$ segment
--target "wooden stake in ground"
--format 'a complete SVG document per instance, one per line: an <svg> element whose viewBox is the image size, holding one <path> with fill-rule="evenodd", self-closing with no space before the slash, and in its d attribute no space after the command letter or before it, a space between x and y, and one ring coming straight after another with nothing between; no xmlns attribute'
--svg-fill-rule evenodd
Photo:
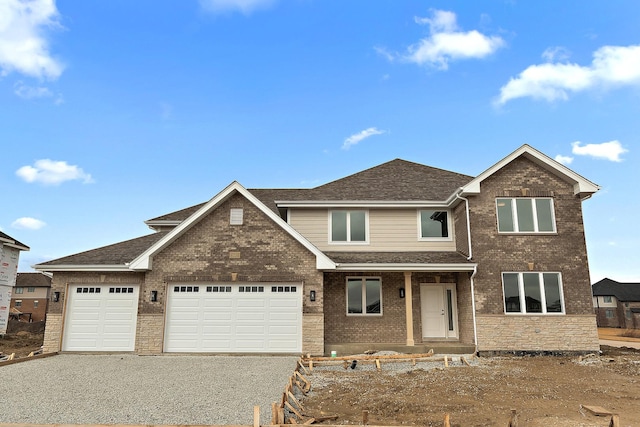
<svg viewBox="0 0 640 427"><path fill-rule="evenodd" d="M444 418L443 427L451 427L450 424L450 414L446 413Z"/></svg>
<svg viewBox="0 0 640 427"><path fill-rule="evenodd" d="M368 423L368 418L369 412L367 410L363 410L362 415L362 423L363 425L367 425Z"/></svg>
<svg viewBox="0 0 640 427"><path fill-rule="evenodd" d="M620 427L620 423L619 416L620 415L614 414L611 417L610 424L609 422L609 427Z"/></svg>
<svg viewBox="0 0 640 427"><path fill-rule="evenodd" d="M260 427L260 407L258 406L254 406L254 420L253 427Z"/></svg>
<svg viewBox="0 0 640 427"><path fill-rule="evenodd" d="M511 417L509 423L507 427L518 427L518 415L516 409L511 409Z"/></svg>

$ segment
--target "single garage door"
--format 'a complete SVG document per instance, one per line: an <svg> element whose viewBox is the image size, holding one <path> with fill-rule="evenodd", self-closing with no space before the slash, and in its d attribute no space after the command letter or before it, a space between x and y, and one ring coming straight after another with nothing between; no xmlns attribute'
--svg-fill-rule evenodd
<svg viewBox="0 0 640 427"><path fill-rule="evenodd" d="M301 352L302 330L302 286L298 284L261 284L255 285L220 284L216 285L169 285L164 346L164 352L285 353Z"/></svg>
<svg viewBox="0 0 640 427"><path fill-rule="evenodd" d="M135 286L81 285L71 285L69 288L62 350L67 351L134 351L139 288Z"/></svg>

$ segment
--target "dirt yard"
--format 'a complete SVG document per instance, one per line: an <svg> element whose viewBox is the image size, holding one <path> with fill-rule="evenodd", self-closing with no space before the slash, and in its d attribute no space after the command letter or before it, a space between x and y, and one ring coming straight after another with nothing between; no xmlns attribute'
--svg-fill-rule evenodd
<svg viewBox="0 0 640 427"><path fill-rule="evenodd" d="M461 363L445 368L443 362L438 367L420 368L420 363L413 369L410 362L394 365L381 364L382 372L366 366L349 369L316 367L308 377L312 384L312 390L303 401L305 413L311 416L338 415L338 419L324 424L361 424L364 410L368 410L368 423L372 425L403 425L443 426L444 414L449 413L451 426L507 426L512 409L517 409L519 426L551 427L556 426L608 426L610 417L597 417L582 409L581 405L601 406L620 416L621 426L640 426L640 350L603 347L603 354L583 358L550 356L483 358L473 360L471 368Z"/></svg>
<svg viewBox="0 0 640 427"><path fill-rule="evenodd" d="M0 338L0 355L8 355L15 353L16 358L26 357L30 352L38 350L42 346L44 337L44 330L35 332L21 331L9 333Z"/></svg>

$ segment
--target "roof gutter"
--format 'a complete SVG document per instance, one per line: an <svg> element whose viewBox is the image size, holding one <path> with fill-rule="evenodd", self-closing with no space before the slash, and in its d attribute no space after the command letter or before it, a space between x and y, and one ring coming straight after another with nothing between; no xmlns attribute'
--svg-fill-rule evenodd
<svg viewBox="0 0 640 427"><path fill-rule="evenodd" d="M55 265L37 264L30 266L34 269L41 272L71 271L76 272L80 271L91 272L112 271L123 272L133 272L128 266L124 264L112 265Z"/></svg>
<svg viewBox="0 0 640 427"><path fill-rule="evenodd" d="M462 263L451 264L411 263L336 263L335 271L392 271L435 272L453 272L474 271L477 265Z"/></svg>

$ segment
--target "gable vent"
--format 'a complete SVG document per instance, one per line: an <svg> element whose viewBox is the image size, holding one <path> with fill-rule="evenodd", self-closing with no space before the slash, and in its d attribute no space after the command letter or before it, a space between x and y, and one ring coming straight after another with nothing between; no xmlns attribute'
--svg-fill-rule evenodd
<svg viewBox="0 0 640 427"><path fill-rule="evenodd" d="M243 209L241 208L232 208L230 211L230 225L242 225L243 223Z"/></svg>

